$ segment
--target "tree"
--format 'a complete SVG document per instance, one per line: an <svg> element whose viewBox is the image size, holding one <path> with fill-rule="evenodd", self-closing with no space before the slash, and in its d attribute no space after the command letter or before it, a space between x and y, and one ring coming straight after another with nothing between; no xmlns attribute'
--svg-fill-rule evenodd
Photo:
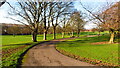
<svg viewBox="0 0 120 68"><path fill-rule="evenodd" d="M56 29L56 33L60 33L58 34L62 33L62 28L59 24Z"/></svg>
<svg viewBox="0 0 120 68"><path fill-rule="evenodd" d="M109 30L111 34L110 38L109 43L114 43L115 31L117 31L120 27L118 27L118 26L120 22L119 23L119 19L118 14L119 16L118 12L119 14L118 9L118 3L117 3L105 11L101 14L101 18L104 20L104 24L103 22L101 26L103 27L107 27L105 28Z"/></svg>
<svg viewBox="0 0 120 68"><path fill-rule="evenodd" d="M71 33L71 37L74 37L74 33L76 29L76 26L74 20L73 22L71 17L70 20L67 22L66 27L66 31L70 31Z"/></svg>
<svg viewBox="0 0 120 68"><path fill-rule="evenodd" d="M43 2L44 7L43 10L44 11L43 14L43 21L44 31L44 35L43 40L47 40L46 35L47 37L47 33L49 29L51 21L52 21L51 18L51 17L53 13L52 11L54 6L55 6L55 2Z"/></svg>
<svg viewBox="0 0 120 68"><path fill-rule="evenodd" d="M37 42L38 27L41 21L42 21L42 17L41 16L43 7L42 6L42 2L39 2L39 0L35 1L29 0L27 0L23 2L22 1L18 1L17 4L18 7L17 8L13 7L10 3L8 3L11 8L13 12L9 12L10 15L14 15L17 16L15 15L19 16L19 19L15 19L11 17L8 17L11 19L21 23L27 26L27 28L28 26L30 30L31 28L32 34L32 38L33 42ZM28 24L30 25L27 25Z"/></svg>
<svg viewBox="0 0 120 68"><path fill-rule="evenodd" d="M71 9L69 9L71 6L72 2L60 2L56 3L56 6L54 8L52 16L52 20L53 32L53 39L56 39L56 28L58 25L59 24L63 21L65 21L65 18L61 18L67 13L67 14L71 13L68 11Z"/></svg>
<svg viewBox="0 0 120 68"><path fill-rule="evenodd" d="M62 30L62 37L63 39L66 31L66 22L67 24L66 18L64 18ZM65 16L64 15L64 17L65 17Z"/></svg>
<svg viewBox="0 0 120 68"><path fill-rule="evenodd" d="M62 19L63 17L63 21L61 22L62 24L61 23L62 27L62 37L63 39L66 31L69 32L71 31L67 30L69 28L66 28L70 26L68 24L69 22L70 16L72 13L73 12L70 13L70 11L66 13L64 13Z"/></svg>
<svg viewBox="0 0 120 68"><path fill-rule="evenodd" d="M7 0L2 0L1 2L0 0L0 8L6 1Z"/></svg>
<svg viewBox="0 0 120 68"><path fill-rule="evenodd" d="M39 34L43 34L44 32L44 30L43 23L41 23L38 28L38 32Z"/></svg>
<svg viewBox="0 0 120 68"><path fill-rule="evenodd" d="M107 1L107 6L103 6L104 9L104 11L100 10L98 11L102 11L101 12L102 13L93 13L90 9L86 8L80 1L81 6L88 12L92 15L93 19L94 20L98 20L101 24L102 27L108 29L111 33L111 34L110 38L109 43L113 43L115 35L114 37L115 33L115 31L120 28L118 28L119 21L119 17L117 16L119 15L118 12L119 14L118 9L118 4L119 2L114 5L111 5L114 3L109 4ZM116 27L117 27L117 28L116 29Z"/></svg>
<svg viewBox="0 0 120 68"><path fill-rule="evenodd" d="M71 17L71 21L74 22L74 28L75 28L77 32L77 36L78 38L80 34L80 30L84 28L83 27L85 24L84 20L83 22L82 14L79 12L74 12Z"/></svg>
<svg viewBox="0 0 120 68"><path fill-rule="evenodd" d="M31 30L27 27L23 25L23 26L20 27L20 34L23 35L25 34L26 36L26 34L29 35L31 34Z"/></svg>
<svg viewBox="0 0 120 68"><path fill-rule="evenodd" d="M10 35L11 33L15 38L15 35L20 34L20 27L17 25L13 24L13 25L8 28L7 27L7 31Z"/></svg>
<svg viewBox="0 0 120 68"><path fill-rule="evenodd" d="M7 34L8 34L7 29L9 28L6 24L2 23L1 25L0 23L1 31L0 32L3 32L0 34L4 34L2 35Z"/></svg>

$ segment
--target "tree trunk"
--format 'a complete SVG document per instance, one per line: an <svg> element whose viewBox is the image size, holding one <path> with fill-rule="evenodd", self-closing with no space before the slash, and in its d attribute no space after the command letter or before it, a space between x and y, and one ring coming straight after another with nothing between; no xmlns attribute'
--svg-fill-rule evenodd
<svg viewBox="0 0 120 68"><path fill-rule="evenodd" d="M56 27L53 27L53 39L56 39Z"/></svg>
<svg viewBox="0 0 120 68"><path fill-rule="evenodd" d="M78 38L80 34L80 29L78 29L77 36Z"/></svg>
<svg viewBox="0 0 120 68"><path fill-rule="evenodd" d="M37 42L37 32L34 31L32 35L32 38L33 42Z"/></svg>
<svg viewBox="0 0 120 68"><path fill-rule="evenodd" d="M115 32L113 31L111 31L111 36L109 42L110 43L114 43L114 38Z"/></svg>
<svg viewBox="0 0 120 68"><path fill-rule="evenodd" d="M72 38L74 35L74 31L72 31Z"/></svg>
<svg viewBox="0 0 120 68"><path fill-rule="evenodd" d="M100 36L100 31L97 32L99 32L98 36Z"/></svg>
<svg viewBox="0 0 120 68"><path fill-rule="evenodd" d="M47 40L47 36L46 38L47 34L47 31L45 29L44 34L43 40Z"/></svg>
<svg viewBox="0 0 120 68"><path fill-rule="evenodd" d="M69 32L69 36L71 36L71 32Z"/></svg>
<svg viewBox="0 0 120 68"><path fill-rule="evenodd" d="M62 38L64 38L65 32L62 32Z"/></svg>

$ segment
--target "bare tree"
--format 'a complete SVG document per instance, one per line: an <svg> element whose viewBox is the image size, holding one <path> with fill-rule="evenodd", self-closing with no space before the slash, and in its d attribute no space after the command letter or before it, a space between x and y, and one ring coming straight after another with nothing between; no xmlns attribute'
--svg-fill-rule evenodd
<svg viewBox="0 0 120 68"><path fill-rule="evenodd" d="M71 31L72 29L73 28L74 30L73 26L75 25L70 23L72 23L71 18L72 12L70 13L69 11L67 14L66 12L63 16L62 29L62 38L64 38L65 33L69 33L68 34L73 31ZM74 12L74 11L73 10L73 12Z"/></svg>
<svg viewBox="0 0 120 68"><path fill-rule="evenodd" d="M43 12L44 10L43 15L43 22L44 26L43 24L44 28L44 35L43 40L47 40L47 36L46 38L48 30L50 26L50 24L52 21L52 19L53 9L56 4L55 2L45 2L43 3L44 7Z"/></svg>
<svg viewBox="0 0 120 68"><path fill-rule="evenodd" d="M98 11L102 11L99 13L95 13L91 11L91 10L87 8L80 2L81 6L88 12L92 15L93 19L93 20L97 20L102 24L99 24L103 26L101 27L105 26L103 27L107 29L111 32L111 36L109 42L109 43L113 43L114 39L115 31L119 28L115 28L118 27L118 3L117 2L114 6L113 3L108 3L108 1L106 5L108 6L103 6L104 10L103 12L103 9ZM117 6L115 6L116 4Z"/></svg>
<svg viewBox="0 0 120 68"><path fill-rule="evenodd" d="M7 1L5 0L1 0L0 3L0 7Z"/></svg>
<svg viewBox="0 0 120 68"><path fill-rule="evenodd" d="M71 7L71 4L72 2L58 2L58 3L56 3L56 6L55 6L53 11L54 11L53 16L52 16L52 26L53 26L53 39L56 39L56 28L58 26L58 24L60 24L61 22L65 21L65 18L63 16L67 13L69 15L70 12L68 11L71 10L69 9ZM63 18L62 18L63 17Z"/></svg>
<svg viewBox="0 0 120 68"><path fill-rule="evenodd" d="M82 17L82 13L78 12L74 12L71 17L71 21L74 22L74 28L75 28L77 32L77 36L78 38L80 34L80 30L83 29L84 24L85 26L85 22L84 22Z"/></svg>
<svg viewBox="0 0 120 68"><path fill-rule="evenodd" d="M38 27L41 21L42 21L42 17L41 16L43 7L42 6L42 2L39 2L39 0L35 1L29 0L23 1L19 0L21 1L18 0L17 3L17 7L16 8L9 3L8 3L11 8L13 12L9 12L10 15L18 16L21 18L17 19L10 17L9 18L16 21L21 23L27 26L27 28L28 26L30 30L31 28L32 34L32 38L33 42L37 42Z"/></svg>
<svg viewBox="0 0 120 68"><path fill-rule="evenodd" d="M13 24L12 26L7 29L7 31L8 33L13 35L15 38L15 35L20 34L20 29L19 25L17 25Z"/></svg>
<svg viewBox="0 0 120 68"><path fill-rule="evenodd" d="M66 28L65 30L66 23L65 18L64 18L62 30L62 37L63 39L65 34Z"/></svg>
<svg viewBox="0 0 120 68"><path fill-rule="evenodd" d="M30 35L31 34L31 30L27 27L26 26L22 26L21 28L20 26L20 34L25 35L23 34L27 35L25 34L29 35L28 34ZM13 30L14 30L14 29L13 28Z"/></svg>
<svg viewBox="0 0 120 68"><path fill-rule="evenodd" d="M101 24L101 25L104 29L105 28L109 30L111 34L110 38L109 43L114 43L115 33L119 28L118 26L119 24L119 19L118 14L119 16L118 7L118 3L115 4L108 9L104 11L101 15L101 18L106 22Z"/></svg>
<svg viewBox="0 0 120 68"><path fill-rule="evenodd" d="M71 17L68 22L67 22L65 27L66 31L70 31L71 35L71 37L74 37L74 33L76 29L76 27L75 23Z"/></svg>

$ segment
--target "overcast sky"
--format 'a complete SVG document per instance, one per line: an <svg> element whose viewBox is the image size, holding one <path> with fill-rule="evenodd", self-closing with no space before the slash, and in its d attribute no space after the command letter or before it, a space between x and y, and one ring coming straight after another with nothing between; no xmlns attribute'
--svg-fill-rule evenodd
<svg viewBox="0 0 120 68"><path fill-rule="evenodd" d="M5 4L0 7L0 23L9 23L18 24L18 23L10 19L6 18L6 17L10 16L6 13L8 13L9 10L10 12L9 8L10 8L6 2ZM97 5L98 7L98 4L101 5L107 1L112 2L116 2L120 1L120 0L81 0L81 2L89 7L93 7L93 5L95 9ZM74 3L75 8L80 11L87 13L81 6L79 3L80 0L75 0L78 1ZM85 26L86 29L89 29L95 27L95 25L91 23L87 23ZM15 0L6 0L13 5L15 4ZM65 1L76 1L74 0L62 0ZM16 19L19 17L15 16L16 17L12 17ZM96 10L97 10L97 9L96 8Z"/></svg>

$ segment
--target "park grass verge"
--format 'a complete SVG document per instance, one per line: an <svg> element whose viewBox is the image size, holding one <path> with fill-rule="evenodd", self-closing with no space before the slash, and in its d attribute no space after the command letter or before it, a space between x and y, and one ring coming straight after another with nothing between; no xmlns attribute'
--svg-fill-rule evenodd
<svg viewBox="0 0 120 68"><path fill-rule="evenodd" d="M89 37L79 38L72 40L68 40L63 42L59 42L56 47L57 50L61 53L65 55L76 59L82 61L90 63L95 65L102 66L119 66L118 59L119 58L120 58L118 55L118 44L107 44L109 43L105 44L92 44L90 43L104 42L108 41L109 37L108 35L102 35L104 36Z"/></svg>
<svg viewBox="0 0 120 68"><path fill-rule="evenodd" d="M11 67L16 68L21 65L23 57L30 48L34 47L34 46L44 42L48 42L46 41L42 41L38 42L35 42L27 43L23 45L22 43L21 47L19 44L19 47L13 48L9 48L12 50L6 49L5 48L6 52L7 53L3 52L5 50L3 49L2 53L3 51L2 56L2 61L1 66L2 68L7 67ZM16 46L17 46L17 45L16 44Z"/></svg>

